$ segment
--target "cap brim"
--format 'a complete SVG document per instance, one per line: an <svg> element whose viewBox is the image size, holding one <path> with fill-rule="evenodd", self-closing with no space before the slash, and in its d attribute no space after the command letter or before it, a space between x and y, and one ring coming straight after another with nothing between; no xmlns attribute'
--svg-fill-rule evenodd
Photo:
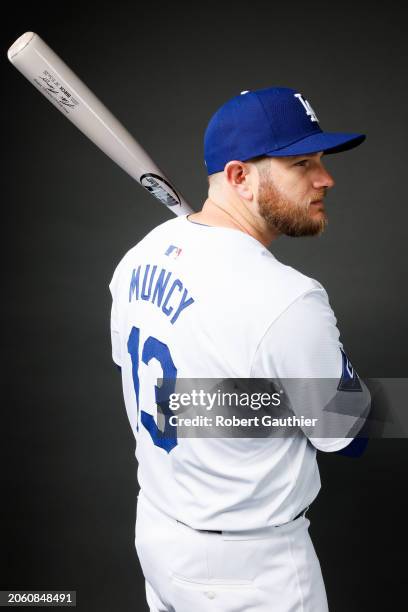
<svg viewBox="0 0 408 612"><path fill-rule="evenodd" d="M293 156L316 153L321 151L327 154L336 153L348 150L358 146L365 140L366 136L362 134L328 133L320 132L311 135L301 140L280 149L266 153L266 156L276 157Z"/></svg>

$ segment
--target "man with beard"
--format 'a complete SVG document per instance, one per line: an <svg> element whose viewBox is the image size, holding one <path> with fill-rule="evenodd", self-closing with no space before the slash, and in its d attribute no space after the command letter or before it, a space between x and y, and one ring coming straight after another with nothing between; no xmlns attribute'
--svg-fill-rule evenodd
<svg viewBox="0 0 408 612"><path fill-rule="evenodd" d="M113 298L111 325L114 362L121 368L126 409L135 436L140 489L136 525L136 548L146 581L147 601L152 612L250 611L257 612L324 612L328 607L320 566L308 533L309 519L304 515L321 487L315 451L337 452L349 447L365 420L370 395L345 354L328 297L320 283L283 264L266 248L279 236L313 236L322 233L327 222L323 198L335 183L323 164L323 155L353 148L364 140L364 134L324 133L309 102L296 90L277 87L243 93L224 104L210 120L205 137L205 160L209 176L209 194L200 212L168 221L156 228L126 254L115 271L110 287ZM313 430L298 429L280 436L256 432L211 432L177 427L177 416L169 408L169 400L174 401L179 382L187 379L248 380L258 379L279 381L280 393L287 392L291 410L300 417L307 408L323 423L336 423L336 427ZM330 383L321 396L318 380ZM287 385L288 378L301 381L295 389ZM352 412L346 401L351 395L354 399ZM209 407L200 406L209 421Z"/></svg>

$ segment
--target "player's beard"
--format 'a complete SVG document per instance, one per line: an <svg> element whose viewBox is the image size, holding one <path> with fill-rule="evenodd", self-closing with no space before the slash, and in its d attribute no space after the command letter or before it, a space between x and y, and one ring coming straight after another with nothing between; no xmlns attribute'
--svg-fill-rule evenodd
<svg viewBox="0 0 408 612"><path fill-rule="evenodd" d="M315 212L319 214L312 215L310 209L311 202L323 199L326 189L316 192L309 197L308 201L300 203L292 200L288 198L282 193L278 189L271 178L269 172L262 169L260 173L260 181L258 195L259 212L270 228L282 234L292 237L313 236L320 235L329 223L326 214L323 209Z"/></svg>

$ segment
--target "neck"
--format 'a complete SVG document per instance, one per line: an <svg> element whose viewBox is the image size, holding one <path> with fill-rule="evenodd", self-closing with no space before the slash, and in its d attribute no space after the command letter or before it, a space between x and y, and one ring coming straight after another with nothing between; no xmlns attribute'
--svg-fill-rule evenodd
<svg viewBox="0 0 408 612"><path fill-rule="evenodd" d="M268 246L279 234L269 229L263 219L255 217L242 205L222 204L208 197L203 206L202 210L189 216L191 220L211 226L231 228L245 233L253 237L265 246Z"/></svg>

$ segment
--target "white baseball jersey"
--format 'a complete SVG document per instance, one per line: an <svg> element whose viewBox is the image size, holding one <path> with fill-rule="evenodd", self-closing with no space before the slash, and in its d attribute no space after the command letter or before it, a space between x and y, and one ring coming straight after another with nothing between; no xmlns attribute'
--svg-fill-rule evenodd
<svg viewBox="0 0 408 612"><path fill-rule="evenodd" d="M157 227L125 255L115 270L110 286L113 299L111 323L113 359L121 367L124 397L129 420L136 439L139 484L145 495L159 510L195 529L240 531L287 523L312 502L321 487L315 449L334 451L346 446L352 438L307 438L302 432L291 438L176 438L164 443L158 434L163 425L157 415L157 403L160 399L157 378L331 378L340 380L346 362L334 316L325 291L318 282L281 263L257 240L238 230L203 225L190 221L185 216L173 219ZM356 421L368 403L362 400L360 414L352 417Z"/></svg>

